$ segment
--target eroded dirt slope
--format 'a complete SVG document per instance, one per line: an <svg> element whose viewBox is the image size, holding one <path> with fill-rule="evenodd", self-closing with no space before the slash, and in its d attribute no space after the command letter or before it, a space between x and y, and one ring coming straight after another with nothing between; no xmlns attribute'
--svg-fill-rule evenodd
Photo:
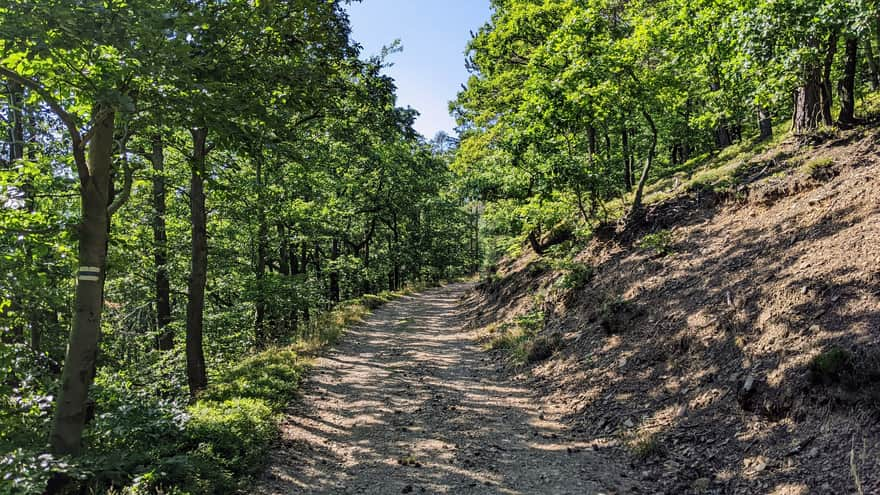
<svg viewBox="0 0 880 495"><path fill-rule="evenodd" d="M550 360L520 371L518 375L543 393L548 419L559 421L581 442L603 442L622 453L647 487L661 493L722 493L823 494L856 493L859 482L864 493L880 493L880 184L876 131L796 152L793 146L753 164L751 182L721 200L697 192L652 208L647 226L639 232L623 232L593 240L577 259L595 273L587 285L570 291L558 288L561 275L531 254L502 266L498 278L482 283L471 299L475 329L539 309L545 315L544 333L561 333L563 346ZM672 239L667 256L636 246L641 235L668 228ZM815 373L817 355L830 360L832 373ZM617 312L609 325L608 307Z"/></svg>

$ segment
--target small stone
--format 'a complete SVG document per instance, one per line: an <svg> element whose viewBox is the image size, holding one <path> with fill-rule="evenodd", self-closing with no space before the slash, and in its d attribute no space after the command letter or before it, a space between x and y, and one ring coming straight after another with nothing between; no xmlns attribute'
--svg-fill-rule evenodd
<svg viewBox="0 0 880 495"><path fill-rule="evenodd" d="M742 393L747 394L751 393L754 387L754 384L755 378L753 375L749 375L746 379L742 388Z"/></svg>
<svg viewBox="0 0 880 495"><path fill-rule="evenodd" d="M766 460L762 459L756 463L756 464L754 468L755 472L760 472L764 471L767 467L768 465Z"/></svg>
<svg viewBox="0 0 880 495"><path fill-rule="evenodd" d="M807 453L807 457L811 458L815 458L819 453L819 449L816 447L812 447Z"/></svg>
<svg viewBox="0 0 880 495"><path fill-rule="evenodd" d="M635 425L633 421L631 419L627 418L625 422L623 423L625 427L629 428L633 428Z"/></svg>

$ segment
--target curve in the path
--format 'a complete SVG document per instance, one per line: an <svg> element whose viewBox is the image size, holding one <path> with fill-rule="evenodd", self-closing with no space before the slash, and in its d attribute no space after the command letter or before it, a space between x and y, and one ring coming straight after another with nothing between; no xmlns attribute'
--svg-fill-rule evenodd
<svg viewBox="0 0 880 495"><path fill-rule="evenodd" d="M258 489L261 494L379 494L412 493L490 494L564 494L633 493L639 490L623 467L608 460L600 452L568 440L561 424L544 420L532 391L506 377L474 343L474 335L465 329L459 303L470 285L454 284L390 303L377 311L364 324L351 330L338 346L318 361L284 424L281 446L274 452Z"/></svg>

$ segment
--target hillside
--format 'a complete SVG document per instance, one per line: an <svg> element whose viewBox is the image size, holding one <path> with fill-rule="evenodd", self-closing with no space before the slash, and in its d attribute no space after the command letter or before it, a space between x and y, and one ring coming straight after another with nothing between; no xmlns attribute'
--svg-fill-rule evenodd
<svg viewBox="0 0 880 495"><path fill-rule="evenodd" d="M470 294L472 327L481 328L484 341L519 379L541 391L544 417L565 423L573 436L630 463L647 485L666 493L877 493L880 489L880 424L877 420L880 395L880 197L877 129L835 132L806 145L789 140L739 162L714 165L735 171L723 187L696 187L680 180L658 196L671 198L649 206L643 226L635 230L606 225L571 259L537 256L528 248L520 258L508 258Z"/></svg>

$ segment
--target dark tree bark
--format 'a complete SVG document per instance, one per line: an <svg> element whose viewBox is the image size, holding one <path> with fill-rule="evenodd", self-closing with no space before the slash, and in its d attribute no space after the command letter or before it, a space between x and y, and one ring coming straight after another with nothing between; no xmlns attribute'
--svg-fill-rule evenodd
<svg viewBox="0 0 880 495"><path fill-rule="evenodd" d="M265 296L266 290L264 283L269 248L268 243L268 229L262 191L262 159L256 158L256 181L258 210L257 255L255 270L255 275L257 286L257 291L255 305L255 336L258 347L263 347L268 344L268 336L266 320L266 307Z"/></svg>
<svg viewBox="0 0 880 495"><path fill-rule="evenodd" d="M301 269L300 273L307 274L308 270L308 250L307 246L304 241L301 245L301 253L300 257ZM304 301L302 308L303 322L307 326L310 320L310 307L308 301Z"/></svg>
<svg viewBox="0 0 880 495"><path fill-rule="evenodd" d="M109 109L97 106L93 111L95 120L89 145L87 163L82 154L82 143L76 130L70 131L74 138L74 152L80 174L80 191L82 219L79 226L78 271L72 329L69 336L68 348L62 372L61 383L50 441L54 453L77 455L81 449L82 434L86 419L88 390L94 380L102 313L106 258L111 211L108 207L110 200L113 136L115 113Z"/></svg>
<svg viewBox="0 0 880 495"><path fill-rule="evenodd" d="M337 304L341 301L340 294L340 274L338 269L335 265L335 263L338 259L340 254L340 244L338 238L334 237L331 243L331 254L330 259L334 264L329 274L329 292L330 300L333 304Z"/></svg>
<svg viewBox="0 0 880 495"><path fill-rule="evenodd" d="M864 45L866 58L870 69L871 76L870 81L872 89L876 91L876 90L880 89L880 66L878 66L878 62L875 56L872 43L870 39L864 39Z"/></svg>
<svg viewBox="0 0 880 495"><path fill-rule="evenodd" d="M24 93L24 89L22 85L15 81L9 81L7 85L9 96L9 115L11 118L9 155L9 165L13 167L16 162L24 157L24 120L23 115Z"/></svg>
<svg viewBox="0 0 880 495"><path fill-rule="evenodd" d="M726 123L720 123L716 128L715 132L715 136L716 146L720 149L730 146L733 142L729 129Z"/></svg>
<svg viewBox="0 0 880 495"><path fill-rule="evenodd" d="M827 125L833 125L833 120L831 112L833 101L833 92L831 78L831 74L834 58L837 50L838 38L839 37L837 31L833 31L829 36L822 72L821 97L821 113L823 122Z"/></svg>
<svg viewBox="0 0 880 495"><path fill-rule="evenodd" d="M850 37L846 39L844 76L839 82L838 86L841 104L841 108L838 123L844 125L850 125L856 123L855 114L855 83L857 67L858 49L858 39L854 37Z"/></svg>
<svg viewBox="0 0 880 495"><path fill-rule="evenodd" d="M152 184L153 214L152 224L154 245L155 283L154 287L158 330L157 349L165 351L173 349L174 344L173 333L168 327L172 320L170 293L170 281L167 267L168 261L168 249L165 217L166 213L166 185L164 173L164 152L162 139L159 135L152 137L150 159L153 170Z"/></svg>
<svg viewBox="0 0 880 495"><path fill-rule="evenodd" d="M191 130L193 149L191 168L190 195L192 237L191 254L191 269L188 284L188 294L186 340L187 374L190 396L195 397L207 387L207 378L203 347L203 317L207 276L207 224L206 197L204 187L206 173L207 143L207 128L196 128Z"/></svg>
<svg viewBox="0 0 880 495"><path fill-rule="evenodd" d="M622 129L621 136L624 172L624 184L627 192L631 192L633 187L632 170L632 163L628 129L624 125Z"/></svg>
<svg viewBox="0 0 880 495"><path fill-rule="evenodd" d="M800 134L807 133L816 129L821 121L823 112L821 98L822 87L821 78L821 69L817 67L808 69L804 83L796 90L793 117L793 129L796 134Z"/></svg>

